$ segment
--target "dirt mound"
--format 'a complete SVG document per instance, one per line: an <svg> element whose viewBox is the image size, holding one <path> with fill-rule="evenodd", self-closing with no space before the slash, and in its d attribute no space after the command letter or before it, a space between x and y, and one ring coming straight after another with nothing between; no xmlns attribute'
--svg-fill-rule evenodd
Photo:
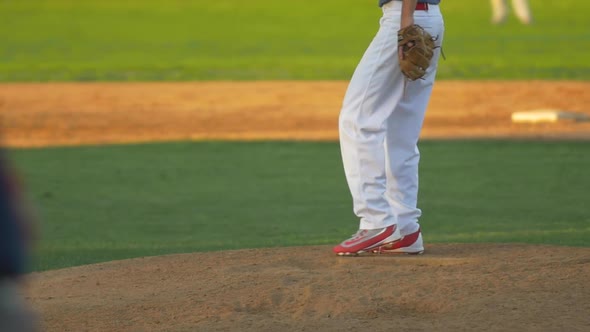
<svg viewBox="0 0 590 332"><path fill-rule="evenodd" d="M395 256L335 257L328 246L298 247L185 254L133 259L32 274L30 282L30 301L42 314L48 331L363 331L584 331L590 326L590 286L587 279L590 274L590 248L520 245L432 245L426 247L427 253L421 256Z"/></svg>

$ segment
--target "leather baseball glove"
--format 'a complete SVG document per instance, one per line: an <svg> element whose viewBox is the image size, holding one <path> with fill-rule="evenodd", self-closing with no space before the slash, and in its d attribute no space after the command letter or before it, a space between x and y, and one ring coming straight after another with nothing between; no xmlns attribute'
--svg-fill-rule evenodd
<svg viewBox="0 0 590 332"><path fill-rule="evenodd" d="M408 79L413 80L419 79L424 76L432 58L435 45L434 43L435 39L419 25L415 24L406 27L398 31L398 45L400 53L399 60L400 67L402 72Z"/></svg>

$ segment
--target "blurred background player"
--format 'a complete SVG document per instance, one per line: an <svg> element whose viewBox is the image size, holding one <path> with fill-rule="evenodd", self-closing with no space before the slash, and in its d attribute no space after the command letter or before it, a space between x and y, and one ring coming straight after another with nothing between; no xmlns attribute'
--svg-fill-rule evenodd
<svg viewBox="0 0 590 332"><path fill-rule="evenodd" d="M31 239L31 219L29 215L30 211L26 208L22 193L20 184L13 169L9 165L4 152L0 148L0 332L22 332L39 331L37 324L37 319L36 315L25 302L21 289L23 276L26 272L28 258Z"/></svg>
<svg viewBox="0 0 590 332"><path fill-rule="evenodd" d="M521 23L527 25L532 23L532 17L530 8L528 0L511 0L513 9L517 18L518 18ZM495 24L499 24L504 23L508 15L507 0L491 0L492 12L492 22Z"/></svg>

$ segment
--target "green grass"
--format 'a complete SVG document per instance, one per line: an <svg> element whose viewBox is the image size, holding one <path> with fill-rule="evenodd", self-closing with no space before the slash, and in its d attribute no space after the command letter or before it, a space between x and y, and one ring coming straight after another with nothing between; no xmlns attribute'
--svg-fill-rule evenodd
<svg viewBox="0 0 590 332"><path fill-rule="evenodd" d="M344 178L337 143L269 142L245 143L203 142L199 143L170 143L118 146L11 150L11 156L26 180L27 188L41 218L35 269L43 270L125 258L171 253L263 247L321 244L335 244L355 231L358 225ZM590 181L590 144L586 142L512 142L506 141L446 142L426 141L420 144L422 153L420 203L425 240L429 243L458 242L513 242L581 246L590 246L590 217L587 200Z"/></svg>
<svg viewBox="0 0 590 332"><path fill-rule="evenodd" d="M287 3L273 0L230 1L226 0L196 1L133 0L129 1L76 0L46 0L8 1L0 1L0 81L114 81L296 79L349 79L362 54L377 30L380 13L376 0L298 0ZM586 80L590 78L590 22L586 14L590 9L590 3L570 0L548 2L531 1L535 22L534 26L520 26L512 16L505 26L490 25L490 10L488 1L454 0L443 2L447 31L444 48L447 58L440 67L440 79L571 79Z"/></svg>

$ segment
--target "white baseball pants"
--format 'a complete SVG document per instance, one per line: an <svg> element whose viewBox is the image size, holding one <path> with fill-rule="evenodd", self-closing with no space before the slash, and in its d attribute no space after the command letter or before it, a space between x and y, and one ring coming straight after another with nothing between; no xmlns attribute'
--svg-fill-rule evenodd
<svg viewBox="0 0 590 332"><path fill-rule="evenodd" d="M423 80L407 81L401 73L398 61L397 38L401 17L401 1L392 1L382 7L383 12L379 30L363 56L355 71L347 89L340 115L339 122L341 153L346 177L353 200L354 213L360 218L360 229L375 229L397 224L403 236L418 230L418 219L421 215L421 210L417 208L419 151L417 145L426 110L431 95L441 48L436 49L431 64ZM441 46L445 25L438 5L430 5L428 11L416 11L414 16L415 22L425 28L432 36L437 37L436 45Z"/></svg>

